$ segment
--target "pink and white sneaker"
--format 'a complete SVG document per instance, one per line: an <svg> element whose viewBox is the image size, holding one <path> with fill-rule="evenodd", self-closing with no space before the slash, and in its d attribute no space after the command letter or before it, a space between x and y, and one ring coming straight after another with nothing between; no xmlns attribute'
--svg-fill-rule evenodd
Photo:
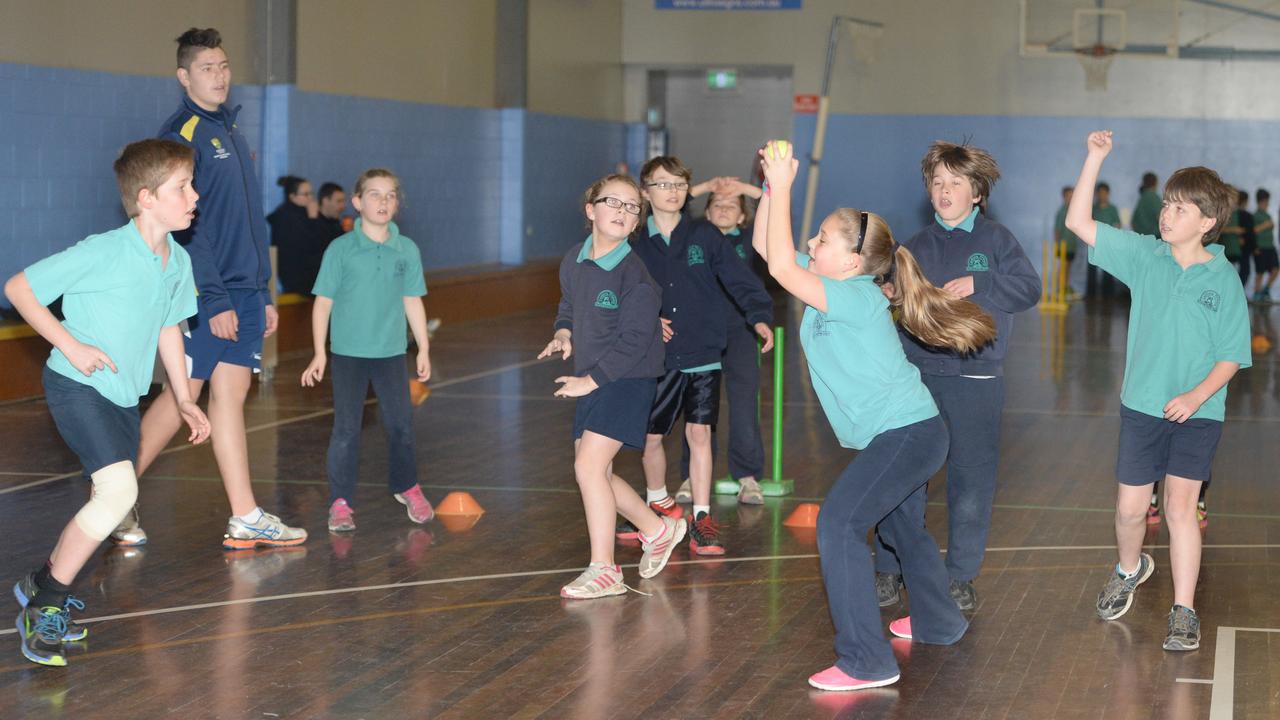
<svg viewBox="0 0 1280 720"><path fill-rule="evenodd" d="M395 493L394 498L406 507L408 516L413 522L421 524L430 521L434 516L434 511L431 505L424 496L419 485L415 485L403 493Z"/></svg>
<svg viewBox="0 0 1280 720"><path fill-rule="evenodd" d="M807 680L812 687L828 691L855 691L881 687L893 684L899 680L900 675L895 675L890 678L879 680L865 680L852 677L834 665L825 670L810 676Z"/></svg>
<svg viewBox="0 0 1280 720"><path fill-rule="evenodd" d="M339 498L332 503L328 515L328 529L332 532L347 532L354 531L356 527L354 520L354 512L345 499Z"/></svg>
<svg viewBox="0 0 1280 720"><path fill-rule="evenodd" d="M913 638L912 634L911 621L909 616L892 621L888 626L890 633L899 638L910 640Z"/></svg>

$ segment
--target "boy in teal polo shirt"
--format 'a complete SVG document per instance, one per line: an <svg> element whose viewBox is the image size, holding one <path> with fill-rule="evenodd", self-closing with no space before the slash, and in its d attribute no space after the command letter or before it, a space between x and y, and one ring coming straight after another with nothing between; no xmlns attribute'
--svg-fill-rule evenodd
<svg viewBox="0 0 1280 720"><path fill-rule="evenodd" d="M326 364L325 342L332 324L334 424L327 456L327 470L331 493L328 527L334 533L355 530L353 507L358 476L359 442L365 397L371 383L378 399L389 450L389 486L396 500L405 505L411 521L425 523L435 515L418 482L405 354L407 347L405 331L406 321L417 343L416 375L419 382L427 382L431 373L425 312L421 299L427 292L419 249L412 240L401 235L393 220L401 191L398 178L387 169L366 170L354 187L352 203L360 214L353 231L334 240L325 252L315 286L312 325L315 356L300 378L303 386L311 387L322 380Z"/></svg>
<svg viewBox="0 0 1280 720"><path fill-rule="evenodd" d="M1148 501L1154 481L1164 480L1164 505L1169 527L1174 596L1164 648L1168 650L1193 650L1199 647L1200 621L1192 607L1202 548L1195 506L1202 483L1207 482L1223 425L1227 384L1239 369L1251 365L1249 326L1244 292L1220 245L1210 245L1227 222L1234 203L1233 190L1213 171L1199 166L1175 171L1166 185L1160 223L1163 240L1116 229L1090 219L1091 188L1112 145L1110 131L1092 132L1087 141L1088 152L1068 214L1067 224L1090 248L1090 262L1112 273L1130 287L1132 296L1126 354L1117 473L1119 484L1115 525L1119 561L1097 601L1097 612L1103 620L1114 620L1128 612L1135 589L1154 571L1154 559L1142 550Z"/></svg>
<svg viewBox="0 0 1280 720"><path fill-rule="evenodd" d="M60 434L79 458L93 485L91 498L66 526L47 562L17 582L13 592L22 608L17 620L22 652L29 660L43 665L66 666L63 643L82 640L88 630L70 619L70 610L85 607L69 591L81 568L133 506L137 496L136 464L140 431L139 398L148 393L157 347L182 417L191 428L190 441L203 442L211 432L208 420L189 395L180 322L196 313L196 292L189 256L168 234L190 226L198 196L192 187L194 161L191 149L167 140L145 140L127 146L114 166L122 200L131 222L115 230L87 238L76 245L30 266L7 281L4 292L28 324L54 346L43 375L47 404ZM46 306L61 296L65 321L59 322Z"/></svg>
<svg viewBox="0 0 1280 720"><path fill-rule="evenodd" d="M1275 224L1268 212L1270 193L1265 189L1259 189L1256 194L1257 208L1254 216L1255 246L1254 254L1255 288L1253 299L1258 302L1271 302L1270 289L1280 271L1280 263L1275 245Z"/></svg>

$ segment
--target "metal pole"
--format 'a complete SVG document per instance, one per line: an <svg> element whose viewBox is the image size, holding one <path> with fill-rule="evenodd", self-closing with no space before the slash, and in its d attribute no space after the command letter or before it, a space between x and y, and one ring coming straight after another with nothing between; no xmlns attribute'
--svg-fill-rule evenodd
<svg viewBox="0 0 1280 720"><path fill-rule="evenodd" d="M777 326L774 331L775 346L774 351L774 389L773 400L772 479L776 482L782 482L783 407L784 331L783 326Z"/></svg>

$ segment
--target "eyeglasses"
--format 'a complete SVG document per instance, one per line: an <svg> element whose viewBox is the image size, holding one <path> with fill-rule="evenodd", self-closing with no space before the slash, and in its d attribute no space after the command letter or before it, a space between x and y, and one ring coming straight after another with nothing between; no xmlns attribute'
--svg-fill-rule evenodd
<svg viewBox="0 0 1280 720"><path fill-rule="evenodd" d="M688 182L678 182L674 183L668 182L656 182L652 183L647 183L645 187L654 188L665 191L668 190L686 190L690 187Z"/></svg>
<svg viewBox="0 0 1280 720"><path fill-rule="evenodd" d="M641 206L635 203L625 202L617 198L611 197L602 197L593 201L593 204L603 203L612 208L616 209L623 208L628 214L636 215L640 214Z"/></svg>

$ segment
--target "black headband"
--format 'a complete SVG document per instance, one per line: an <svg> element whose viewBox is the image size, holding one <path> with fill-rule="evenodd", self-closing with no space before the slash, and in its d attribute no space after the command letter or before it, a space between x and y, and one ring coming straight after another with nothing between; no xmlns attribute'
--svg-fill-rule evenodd
<svg viewBox="0 0 1280 720"><path fill-rule="evenodd" d="M864 212L860 212L860 225L856 244L854 252L860 254L863 246L868 220L868 213Z"/></svg>

